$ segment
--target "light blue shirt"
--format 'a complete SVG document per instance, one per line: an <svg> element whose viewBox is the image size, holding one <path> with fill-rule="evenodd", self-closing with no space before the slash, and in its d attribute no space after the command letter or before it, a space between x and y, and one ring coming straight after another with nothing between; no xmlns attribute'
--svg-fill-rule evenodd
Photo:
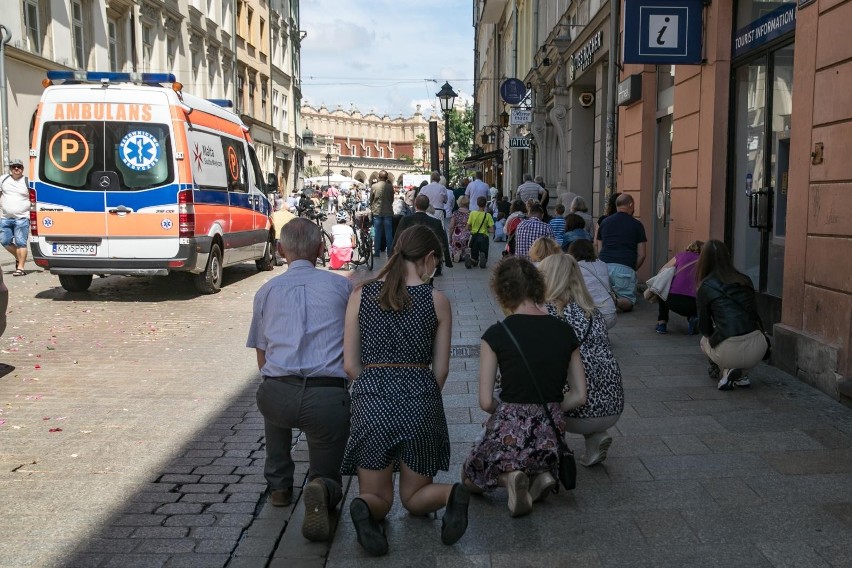
<svg viewBox="0 0 852 568"><path fill-rule="evenodd" d="M344 320L348 299L353 287L351 282L344 277L317 269L310 261L298 260L290 264L287 271L264 284L254 296L253 314L246 346L265 351L266 361L260 372L265 376L332 377L348 378L343 369L343 342Z"/></svg>

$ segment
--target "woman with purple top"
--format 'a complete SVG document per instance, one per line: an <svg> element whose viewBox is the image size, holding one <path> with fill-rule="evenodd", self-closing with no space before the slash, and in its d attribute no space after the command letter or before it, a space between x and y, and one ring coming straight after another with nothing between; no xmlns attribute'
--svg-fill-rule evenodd
<svg viewBox="0 0 852 568"><path fill-rule="evenodd" d="M674 267L676 271L666 300L659 299L658 320L655 331L661 334L667 333L667 325L669 317L669 310L688 318L688 335L696 334L698 322L696 298L697 285L696 276L696 269L703 242L694 240L684 251L677 254L661 268Z"/></svg>

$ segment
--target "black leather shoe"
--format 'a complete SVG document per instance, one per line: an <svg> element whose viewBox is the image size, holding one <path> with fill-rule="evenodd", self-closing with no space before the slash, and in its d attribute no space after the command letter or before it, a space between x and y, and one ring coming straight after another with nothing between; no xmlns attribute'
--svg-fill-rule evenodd
<svg viewBox="0 0 852 568"><path fill-rule="evenodd" d="M388 550L388 545L387 540L378 523L373 519L368 505L363 499L355 498L350 505L350 513L356 532L358 541L368 554L375 556L381 556L387 554Z"/></svg>
<svg viewBox="0 0 852 568"><path fill-rule="evenodd" d="M446 545L452 545L462 537L466 530L468 523L468 508L470 500L470 492L460 483L455 483L451 490L442 521L441 541Z"/></svg>

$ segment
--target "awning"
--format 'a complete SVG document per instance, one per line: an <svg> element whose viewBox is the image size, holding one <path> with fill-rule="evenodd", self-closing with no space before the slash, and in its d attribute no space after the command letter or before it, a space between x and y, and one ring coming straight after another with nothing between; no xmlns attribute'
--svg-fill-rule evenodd
<svg viewBox="0 0 852 568"><path fill-rule="evenodd" d="M460 165L465 166L474 165L481 162L496 159L502 160L503 150L499 149L481 154L469 156L460 162Z"/></svg>

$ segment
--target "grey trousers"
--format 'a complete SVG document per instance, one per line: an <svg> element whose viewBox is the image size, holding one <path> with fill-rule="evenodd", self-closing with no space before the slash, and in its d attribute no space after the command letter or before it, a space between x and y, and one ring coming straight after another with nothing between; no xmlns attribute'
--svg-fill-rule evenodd
<svg viewBox="0 0 852 568"><path fill-rule="evenodd" d="M285 490L292 487L295 465L291 457L292 429L297 428L305 434L308 443L309 459L308 481L321 477L329 492L329 508L335 507L342 497L340 468L350 429L350 396L347 389L339 387L307 387L285 383L272 379L264 379L256 394L257 406L264 417L266 441L266 458L264 474L271 490Z"/></svg>

